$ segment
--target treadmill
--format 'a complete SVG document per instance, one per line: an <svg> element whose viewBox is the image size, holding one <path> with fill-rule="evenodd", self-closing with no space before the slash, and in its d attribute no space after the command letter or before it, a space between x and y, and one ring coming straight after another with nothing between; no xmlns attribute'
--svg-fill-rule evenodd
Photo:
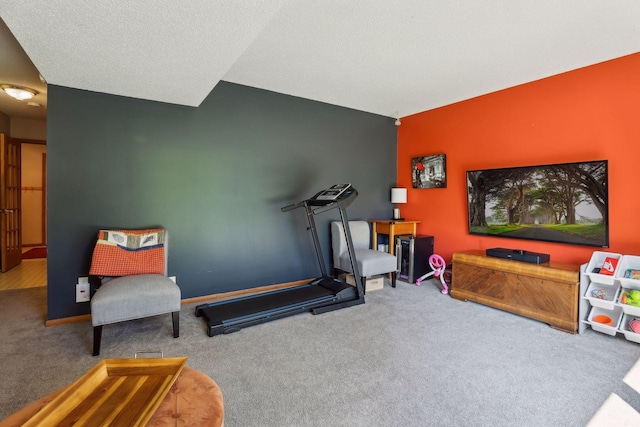
<svg viewBox="0 0 640 427"><path fill-rule="evenodd" d="M306 284L225 301L207 303L196 306L195 315L206 319L208 336L231 333L246 327L308 311L314 314L318 314L365 303L364 294L348 223L346 209L358 195L358 191L349 184L337 184L316 194L309 199L281 208L283 212L299 208L305 209L316 252L322 275ZM338 208L343 226L356 286L350 285L327 274L314 219L315 215Z"/></svg>

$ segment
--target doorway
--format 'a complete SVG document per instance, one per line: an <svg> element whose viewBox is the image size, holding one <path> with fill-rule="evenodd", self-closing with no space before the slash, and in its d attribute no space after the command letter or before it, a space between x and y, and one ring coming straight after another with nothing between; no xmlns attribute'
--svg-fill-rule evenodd
<svg viewBox="0 0 640 427"><path fill-rule="evenodd" d="M25 143L24 139L21 143L22 159L21 164L22 168L21 175L22 207L22 247L25 249L46 247L46 146L45 141L37 142L29 141Z"/></svg>
<svg viewBox="0 0 640 427"><path fill-rule="evenodd" d="M0 274L0 290L40 287L47 285L46 236L46 140L10 139L19 146L20 162L19 166L20 172L18 184L19 200L18 209L20 213L19 226L19 259L16 266ZM39 251L35 255L32 253L24 254L33 250Z"/></svg>

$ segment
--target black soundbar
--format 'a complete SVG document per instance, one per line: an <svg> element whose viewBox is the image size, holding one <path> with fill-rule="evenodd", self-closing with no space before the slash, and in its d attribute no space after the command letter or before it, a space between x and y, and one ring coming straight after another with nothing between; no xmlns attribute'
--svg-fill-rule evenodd
<svg viewBox="0 0 640 427"><path fill-rule="evenodd" d="M521 250L516 249L498 248L490 248L486 250L486 255L489 256L526 262L538 264L544 263L550 261L550 255L548 254L532 252Z"/></svg>

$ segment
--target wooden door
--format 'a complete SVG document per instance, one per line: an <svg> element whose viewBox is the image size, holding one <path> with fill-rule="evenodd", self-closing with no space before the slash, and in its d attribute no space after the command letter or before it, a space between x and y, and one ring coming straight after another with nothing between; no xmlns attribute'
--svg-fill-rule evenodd
<svg viewBox="0 0 640 427"><path fill-rule="evenodd" d="M5 272L20 264L22 256L21 237L21 158L20 143L0 133L0 253L0 271Z"/></svg>

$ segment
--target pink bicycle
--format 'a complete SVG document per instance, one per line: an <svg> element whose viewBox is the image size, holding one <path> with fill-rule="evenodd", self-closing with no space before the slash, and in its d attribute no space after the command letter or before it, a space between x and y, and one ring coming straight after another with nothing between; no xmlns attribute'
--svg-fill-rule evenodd
<svg viewBox="0 0 640 427"><path fill-rule="evenodd" d="M445 279L446 269L446 263L444 259L440 256L436 254L432 254L429 258L428 262L432 270L431 272L425 274L416 280L416 285L419 286L423 280L433 277L439 278L442 284L443 288L440 292L444 294L448 294L449 288L447 284Z"/></svg>

